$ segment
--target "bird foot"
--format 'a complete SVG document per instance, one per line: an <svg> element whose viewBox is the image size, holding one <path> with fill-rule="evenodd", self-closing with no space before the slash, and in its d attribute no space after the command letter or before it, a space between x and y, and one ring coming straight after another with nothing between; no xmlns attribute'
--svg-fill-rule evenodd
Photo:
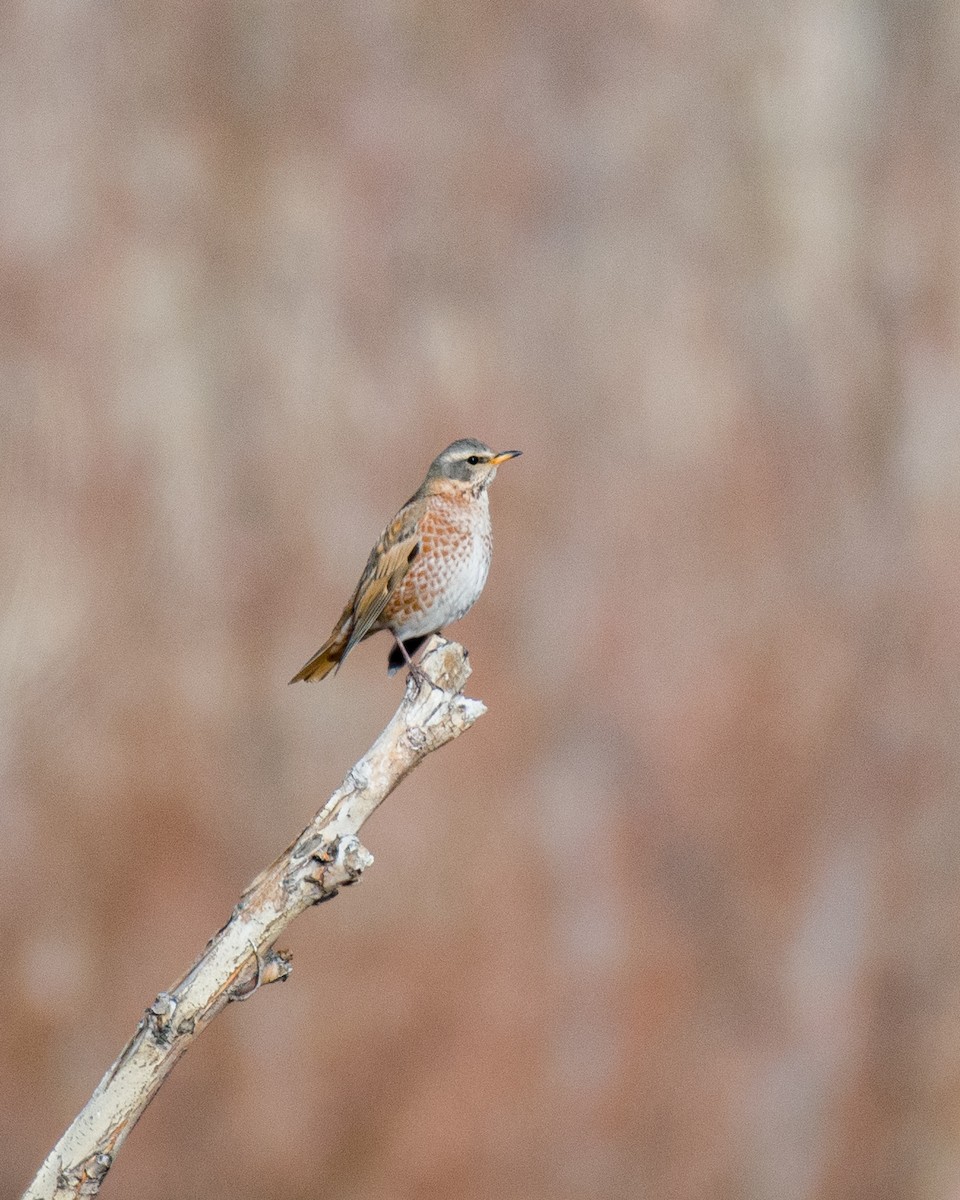
<svg viewBox="0 0 960 1200"><path fill-rule="evenodd" d="M411 662L408 667L408 677L413 679L418 686L426 685L433 690L437 690L443 693L445 689L430 678L419 664Z"/></svg>

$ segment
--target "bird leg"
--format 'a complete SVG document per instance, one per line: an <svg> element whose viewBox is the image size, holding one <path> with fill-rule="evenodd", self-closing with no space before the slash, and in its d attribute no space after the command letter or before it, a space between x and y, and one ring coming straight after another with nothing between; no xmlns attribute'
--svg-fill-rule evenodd
<svg viewBox="0 0 960 1200"><path fill-rule="evenodd" d="M425 683L433 689L443 691L443 688L433 682L413 659L408 652L404 642L391 630L395 643L407 665L409 673L420 686Z"/></svg>
<svg viewBox="0 0 960 1200"><path fill-rule="evenodd" d="M394 645L388 656L388 674L392 675L401 669L405 664L404 649L410 658L415 658L418 652L428 639L429 635L422 635L416 637L403 639L403 646Z"/></svg>

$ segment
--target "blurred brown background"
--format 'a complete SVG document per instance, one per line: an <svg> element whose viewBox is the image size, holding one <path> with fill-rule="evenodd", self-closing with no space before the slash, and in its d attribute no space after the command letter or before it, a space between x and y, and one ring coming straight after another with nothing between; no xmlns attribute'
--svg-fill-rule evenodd
<svg viewBox="0 0 960 1200"><path fill-rule="evenodd" d="M103 1195L141 1197L535 1200L960 1198L960 764L957 753L960 304L960 9L950 0L898 5L857 0L703 3L133 2L35 0L3 6L0 60L0 545L0 937L0 1120L4 1198L18 1195L158 991L178 979L253 875L287 843L386 722L403 684L384 675L387 638L372 640L323 686L285 686L326 635L380 530L445 443L465 434L526 453L492 488L496 551L487 593L460 627L489 716L409 778L365 833L378 861L361 887L296 924L294 979L223 1015L177 1069L121 1152Z"/></svg>

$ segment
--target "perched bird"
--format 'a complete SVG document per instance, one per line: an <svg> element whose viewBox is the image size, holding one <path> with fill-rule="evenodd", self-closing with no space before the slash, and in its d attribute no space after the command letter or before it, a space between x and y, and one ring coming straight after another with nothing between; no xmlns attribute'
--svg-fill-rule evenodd
<svg viewBox="0 0 960 1200"><path fill-rule="evenodd" d="M486 582L492 551L492 539L487 490L500 464L519 455L520 451L495 452L475 439L461 439L451 444L434 459L420 488L385 528L370 555L358 585L326 642L289 682L318 681L340 666L354 646L375 632L388 629L396 640L388 658L388 673L394 674L405 662L415 670L412 658L430 635L464 616L477 600Z"/></svg>

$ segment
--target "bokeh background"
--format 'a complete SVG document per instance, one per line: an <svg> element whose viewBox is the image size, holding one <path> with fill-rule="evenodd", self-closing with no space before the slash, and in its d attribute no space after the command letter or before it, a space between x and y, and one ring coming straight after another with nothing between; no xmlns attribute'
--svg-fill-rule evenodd
<svg viewBox="0 0 960 1200"><path fill-rule="evenodd" d="M224 1014L181 1063L122 1150L103 1195L140 1197L530 1200L960 1198L960 765L958 761L960 426L960 7L870 0L309 2L20 0L0 14L0 945L0 1195L17 1196L159 991L180 977L251 878L294 836L394 711L403 681L385 677L386 638L366 643L335 680L289 689L286 681L323 640L380 530L446 443L467 434L526 454L503 469L491 493L497 550L483 602L458 626L490 715L409 778L365 831L377 861L361 887L301 919L282 943L296 955L293 979Z"/></svg>

